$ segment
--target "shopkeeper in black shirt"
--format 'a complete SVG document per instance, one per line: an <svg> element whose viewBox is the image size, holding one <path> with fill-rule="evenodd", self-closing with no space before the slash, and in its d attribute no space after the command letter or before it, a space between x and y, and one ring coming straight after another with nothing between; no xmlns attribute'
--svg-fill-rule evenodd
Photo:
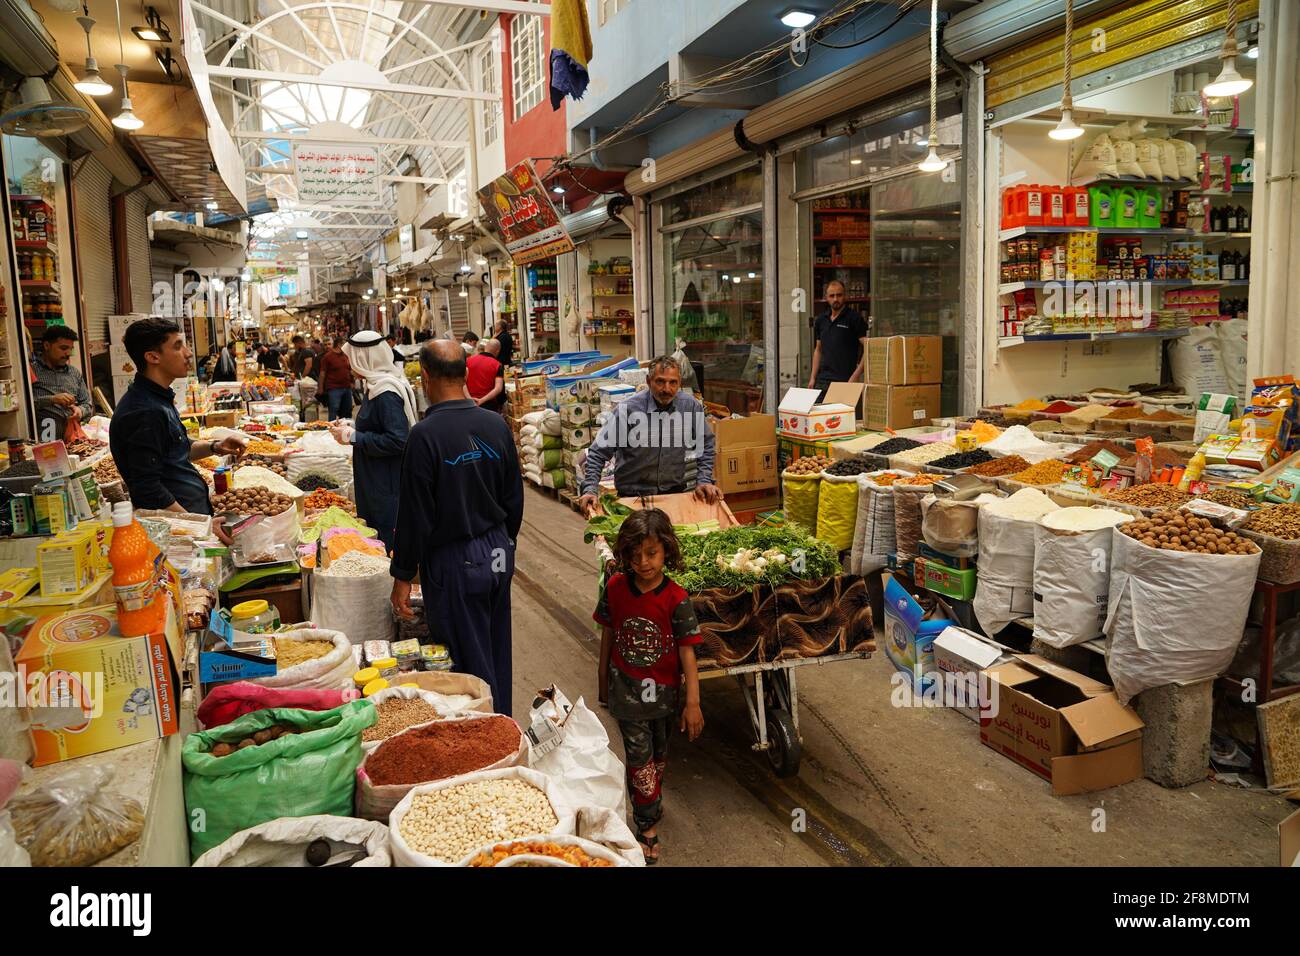
<svg viewBox="0 0 1300 956"><path fill-rule="evenodd" d="M862 361L868 329L867 323L855 309L846 306L846 294L844 284L834 279L825 287L829 309L816 317L814 327L815 348L813 353L808 388L818 388L823 394L832 382L858 382L862 376Z"/></svg>
<svg viewBox="0 0 1300 956"><path fill-rule="evenodd" d="M191 462L216 454L241 454L245 445L233 436L217 441L191 441L182 425L171 386L173 380L187 376L192 355L175 321L153 316L128 325L122 341L138 371L130 387L118 403L110 423L110 445L112 457L124 481L134 507L211 515L208 487Z"/></svg>

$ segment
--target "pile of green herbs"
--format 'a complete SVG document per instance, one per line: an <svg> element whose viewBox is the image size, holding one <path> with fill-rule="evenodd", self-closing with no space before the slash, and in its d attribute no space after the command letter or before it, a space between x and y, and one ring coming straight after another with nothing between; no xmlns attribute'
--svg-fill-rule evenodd
<svg viewBox="0 0 1300 956"><path fill-rule="evenodd" d="M777 585L788 581L821 579L843 573L837 553L830 545L816 539L797 526L776 528L747 525L721 530L707 535L678 537L685 571L669 571L670 577L686 590L693 593L716 588L731 590L747 589L758 583ZM732 571L720 566L717 559L721 556L728 561L741 549L753 549L760 552L775 549L785 554L788 560L783 563L769 563L761 574Z"/></svg>

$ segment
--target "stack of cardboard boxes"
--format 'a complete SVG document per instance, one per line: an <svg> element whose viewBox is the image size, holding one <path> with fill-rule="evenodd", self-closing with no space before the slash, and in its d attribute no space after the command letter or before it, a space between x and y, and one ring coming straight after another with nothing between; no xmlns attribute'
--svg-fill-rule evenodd
<svg viewBox="0 0 1300 956"><path fill-rule="evenodd" d="M819 389L790 388L779 404L776 426L778 437L778 466L782 471L800 457L818 455L830 458L835 444L853 439L857 432L857 406L863 390L861 383L837 383L830 384L822 402L818 403Z"/></svg>
<svg viewBox="0 0 1300 956"><path fill-rule="evenodd" d="M940 397L943 368L942 355L942 338L938 336L895 336L869 338L863 364L865 381L864 425L872 431L908 428L927 424L940 415Z"/></svg>

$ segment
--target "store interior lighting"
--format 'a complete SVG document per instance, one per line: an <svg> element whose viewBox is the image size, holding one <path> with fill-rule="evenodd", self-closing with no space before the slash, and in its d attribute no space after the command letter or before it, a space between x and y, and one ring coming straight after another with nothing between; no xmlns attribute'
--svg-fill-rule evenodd
<svg viewBox="0 0 1300 956"><path fill-rule="evenodd" d="M116 67L120 74L122 80L123 94L120 111L112 120L112 124L118 128L130 131L142 128L144 124L142 120L134 114L130 98L127 78L128 68L125 62L124 48L121 27L120 2L115 1L115 6L119 44L119 62Z"/></svg>
<svg viewBox="0 0 1300 956"><path fill-rule="evenodd" d="M934 144L937 143L937 14L938 0L932 0L931 7L930 42L930 128L928 140L930 144L926 157L917 165L920 171L927 172L939 172L946 168L947 162L939 157Z"/></svg>
<svg viewBox="0 0 1300 956"><path fill-rule="evenodd" d="M815 14L805 10L795 8L786 11L780 17L780 22L784 25L792 29L801 29L807 27L817 19Z"/></svg>
<svg viewBox="0 0 1300 956"><path fill-rule="evenodd" d="M1048 133L1049 137L1058 141L1070 141L1083 135L1084 131L1073 119L1072 110L1072 96L1070 88L1072 76L1073 14L1073 0L1067 0L1064 39L1063 90L1061 102L1061 118L1057 125Z"/></svg>
<svg viewBox="0 0 1300 956"><path fill-rule="evenodd" d="M1259 55L1259 46L1256 45L1251 47L1245 54L1247 58L1258 60Z"/></svg>
<svg viewBox="0 0 1300 956"><path fill-rule="evenodd" d="M1238 21L1237 0L1228 0L1224 42L1220 54L1222 61L1221 71L1217 78L1203 89L1204 96L1212 98L1222 98L1238 96L1250 89L1253 85L1253 81L1240 75L1236 68L1236 57L1239 51L1236 39Z"/></svg>
<svg viewBox="0 0 1300 956"><path fill-rule="evenodd" d="M552 189L553 192L558 195L562 195L566 193L566 189L562 186L557 184Z"/></svg>
<svg viewBox="0 0 1300 956"><path fill-rule="evenodd" d="M138 38L147 42L171 42L171 35L169 29L155 8L151 6L146 8L146 26L133 26L132 31Z"/></svg>
<svg viewBox="0 0 1300 956"><path fill-rule="evenodd" d="M308 232L304 230L298 230L296 233L296 238L300 240L304 240L308 238Z"/></svg>
<svg viewBox="0 0 1300 956"><path fill-rule="evenodd" d="M205 208L210 211L215 211L219 210L219 204L214 200L208 200L205 204Z"/></svg>
<svg viewBox="0 0 1300 956"><path fill-rule="evenodd" d="M77 90L90 96L103 96L112 92L114 88L100 77L97 62L91 53L91 34L95 21L86 14L76 19L86 33L87 51L84 76L73 85Z"/></svg>

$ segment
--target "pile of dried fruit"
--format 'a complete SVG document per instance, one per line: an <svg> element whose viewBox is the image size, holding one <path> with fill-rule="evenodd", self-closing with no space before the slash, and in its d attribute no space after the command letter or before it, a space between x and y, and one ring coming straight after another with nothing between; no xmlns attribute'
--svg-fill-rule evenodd
<svg viewBox="0 0 1300 956"><path fill-rule="evenodd" d="M355 514L355 505L350 500L327 489L318 489L306 497L304 504L305 508L313 510L321 510L331 507L338 507L351 514Z"/></svg>
<svg viewBox="0 0 1300 956"><path fill-rule="evenodd" d="M1035 485L1053 484L1060 481L1065 472L1070 466L1064 462L1052 459L1048 459L1030 466L1024 470L1010 475L1010 479L1024 484Z"/></svg>
<svg viewBox="0 0 1300 956"><path fill-rule="evenodd" d="M106 457L95 465L93 472L95 480L98 484L107 484L114 482L121 481L122 477L117 468L114 461L111 457Z"/></svg>
<svg viewBox="0 0 1300 956"><path fill-rule="evenodd" d="M1248 539L1233 532L1216 528L1210 520L1176 511L1169 511L1151 517L1126 524L1120 527L1122 533L1148 546L1161 549L1205 554L1250 555L1258 552L1259 548Z"/></svg>
<svg viewBox="0 0 1300 956"><path fill-rule="evenodd" d="M928 463L930 466L955 470L969 467L975 465L992 461L992 454L982 449L951 454Z"/></svg>
<svg viewBox="0 0 1300 956"><path fill-rule="evenodd" d="M241 515L250 515L254 514L277 515L294 506L293 500L287 496L273 492L262 486L232 490L214 497L212 504L215 514L230 513Z"/></svg>
<svg viewBox="0 0 1300 956"><path fill-rule="evenodd" d="M1281 504L1276 506L1263 509L1252 515L1244 526L1250 530L1278 538L1289 540L1300 539L1300 504Z"/></svg>
<svg viewBox="0 0 1300 956"><path fill-rule="evenodd" d="M480 853L469 862L470 867L494 867L508 857L526 855L553 857L578 867L613 867L613 862L592 857L576 845L564 845L552 842L527 841L496 845L491 850Z"/></svg>
<svg viewBox="0 0 1300 956"><path fill-rule="evenodd" d="M1232 508L1240 510L1250 510L1256 506L1255 500L1244 493L1227 488L1219 488L1196 496L1202 500L1206 500Z"/></svg>
<svg viewBox="0 0 1300 956"><path fill-rule="evenodd" d="M906 437L894 437L870 449L871 454L888 456L919 447L923 443Z"/></svg>
<svg viewBox="0 0 1300 956"><path fill-rule="evenodd" d="M1149 483L1109 492L1105 496L1111 500L1146 508L1164 508L1180 506L1190 500L1191 495L1172 485L1160 483Z"/></svg>
<svg viewBox="0 0 1300 956"><path fill-rule="evenodd" d="M240 465L256 465L267 469L283 477L287 477L286 467L282 460L268 455L256 454L246 454L240 460Z"/></svg>
<svg viewBox="0 0 1300 956"><path fill-rule="evenodd" d="M824 470L827 474L842 477L852 477L875 469L873 465L868 465L861 457L839 460Z"/></svg>
<svg viewBox="0 0 1300 956"><path fill-rule="evenodd" d="M253 439L248 442L244 449L246 455L252 454L261 455L281 455L284 451L284 447L273 441L261 439Z"/></svg>
<svg viewBox="0 0 1300 956"><path fill-rule="evenodd" d="M804 456L789 464L784 471L789 475L809 475L818 474L833 463L830 458L818 455Z"/></svg>
<svg viewBox="0 0 1300 956"><path fill-rule="evenodd" d="M894 484L909 485L930 485L936 482L944 480L947 476L941 474L927 473L922 472L914 475L898 479Z"/></svg>
<svg viewBox="0 0 1300 956"><path fill-rule="evenodd" d="M335 490L339 487L338 482L326 475L314 473L307 473L298 478L294 483L302 491L315 491L320 489Z"/></svg>
<svg viewBox="0 0 1300 956"><path fill-rule="evenodd" d="M1014 454L1001 458L996 458L982 464L973 465L965 470L970 474L985 477L997 477L1010 475L1025 470L1030 463L1020 456Z"/></svg>

